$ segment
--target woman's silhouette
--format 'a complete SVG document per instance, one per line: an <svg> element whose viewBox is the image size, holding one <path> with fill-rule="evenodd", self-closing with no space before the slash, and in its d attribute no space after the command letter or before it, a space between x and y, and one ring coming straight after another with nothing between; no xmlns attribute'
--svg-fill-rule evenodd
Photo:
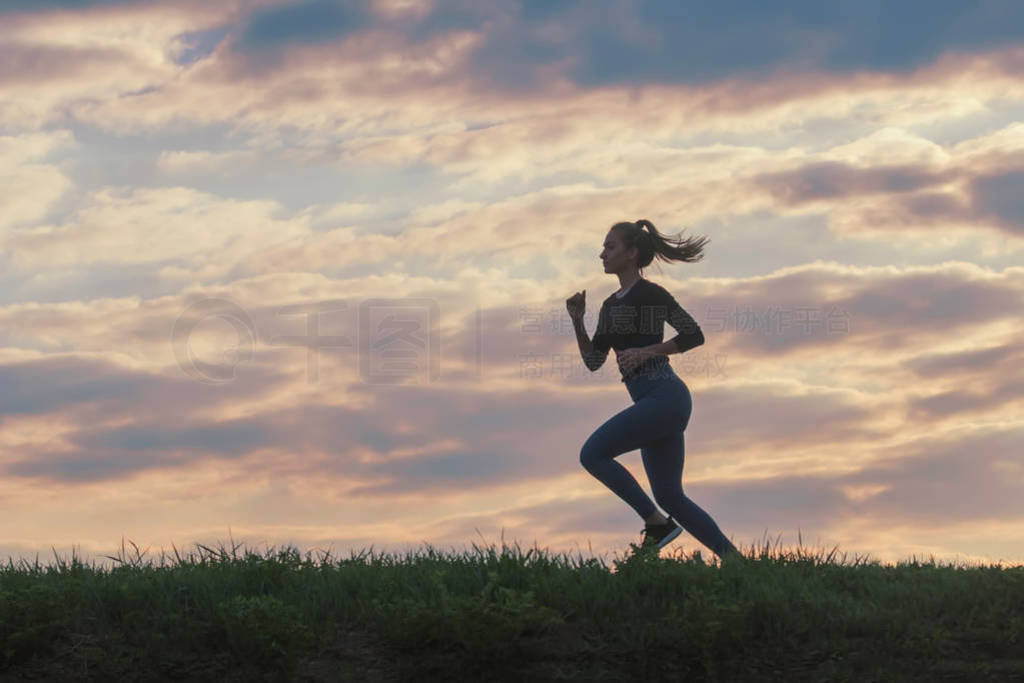
<svg viewBox="0 0 1024 683"><path fill-rule="evenodd" d="M645 522L643 543L662 547L680 535L680 525L722 559L743 557L710 516L683 493L681 481L684 459L684 432L690 417L692 405L689 389L668 363L668 354L689 350L705 342L699 326L663 287L643 278L640 271L657 256L664 261L700 261L706 238L671 240L660 234L649 220L615 223L606 236L601 256L605 272L617 274L621 289L602 303L593 341L589 339L582 321L585 311L585 289L566 300L584 362L592 372L603 364L611 347L615 349L620 372L634 403L602 424L585 442L579 455L582 466L632 507ZM666 519L626 468L615 460L618 455L640 448L642 459L656 502L671 515ZM665 321L679 332L673 339L662 343Z"/></svg>

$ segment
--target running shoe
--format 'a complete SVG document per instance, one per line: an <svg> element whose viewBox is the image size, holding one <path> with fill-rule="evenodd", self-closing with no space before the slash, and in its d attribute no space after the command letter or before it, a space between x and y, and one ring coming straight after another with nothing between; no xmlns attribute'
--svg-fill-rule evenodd
<svg viewBox="0 0 1024 683"><path fill-rule="evenodd" d="M677 537L683 530L670 515L665 524L646 524L642 533L644 537L641 545L654 545L659 549L665 546Z"/></svg>

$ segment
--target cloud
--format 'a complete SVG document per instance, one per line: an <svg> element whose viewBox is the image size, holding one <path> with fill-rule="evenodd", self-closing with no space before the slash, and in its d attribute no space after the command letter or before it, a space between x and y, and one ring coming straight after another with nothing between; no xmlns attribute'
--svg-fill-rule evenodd
<svg viewBox="0 0 1024 683"><path fill-rule="evenodd" d="M702 292L688 295L691 312L703 327L706 337L724 345L726 350L753 357L768 353L778 356L801 351L823 352L839 343L846 354L851 348L899 350L958 338L973 329L1006 321L1021 306L1020 268L1010 268L998 273L984 271L967 262L897 269L884 267L852 268L834 264L816 263L782 270L772 275L737 282L707 283Z"/></svg>
<svg viewBox="0 0 1024 683"><path fill-rule="evenodd" d="M164 9L177 7L188 12L201 12L208 3L203 0L6 0L0 7L0 14L17 15L26 15L22 20L36 20L38 16L51 17L57 15L81 18L101 14L111 15L142 11L156 7ZM237 7L240 3L236 0L229 0L221 4L227 7ZM8 20L19 21L18 16Z"/></svg>
<svg viewBox="0 0 1024 683"><path fill-rule="evenodd" d="M5 386L20 388L0 404L0 419L48 412L74 414L82 423L63 434L61 450L33 448L17 460L14 448L8 454L7 475L67 483L119 479L151 469L188 469L205 458L241 458L280 449L296 453L321 454L330 459L318 465L323 475L336 478L340 486L345 480L378 482L353 488L351 495L409 492L421 495L473 483L493 485L514 471L519 478L538 478L574 461L570 457L560 465L526 440L513 438L520 424L530 424L539 432L557 431L575 410L554 412L557 397L528 399L516 391L494 396L494 410L478 411L480 387L392 387L368 385L352 388L370 401L362 407L315 405L281 407L240 419L213 419L228 402L268 398L282 378L277 371L247 368L216 392L205 391L199 382L110 366L109 362L74 358L51 358L0 367ZM153 418L123 423L118 416L152 414ZM425 450L424 443L443 442ZM163 416L177 415L170 425Z"/></svg>
<svg viewBox="0 0 1024 683"><path fill-rule="evenodd" d="M978 109L977 91L989 82L1009 95L1013 40L1008 21L1021 10L999 3L961 11L942 3L927 20L916 16L898 46L908 51L919 37L922 58L899 58L896 63L921 63L913 70L887 71L884 64L831 72L827 61L809 59L849 42L860 46L847 61L877 54L879 21L884 21L890 8L825 9L792 2L766 15L762 10L609 2L598 11L575 1L539 8L537 4L439 2L410 9L398 3L313 0L255 3L68 3L79 11L23 14L7 31L13 45L34 55L32 63L55 75L100 58L116 60L56 85L42 81L16 99L0 100L0 117L17 126L68 118L120 133L172 124L230 122L257 139L279 123L341 134L354 117L390 135L418 130L428 109L445 114L458 107L487 122L515 116L517 110L537 112L539 103L569 87L582 112L586 93L604 115L629 112L649 131L651 122L691 134L701 129L752 130L751 111L764 110L754 123L769 131L829 112L832 117L883 118L897 124L951 115L971 101ZM933 21L950 28L936 44L923 29ZM69 50L85 60L53 59ZM423 144L404 138L414 154ZM629 51L615 51L615 41L628 43ZM182 107L182 103L199 101L204 107ZM775 69L771 78L762 78L765 68ZM727 36L745 37L737 44Z"/></svg>
<svg viewBox="0 0 1024 683"><path fill-rule="evenodd" d="M54 153L67 151L75 146L73 138L67 130L54 132L17 136L0 136L0 202L4 207L0 220L0 244L4 242L4 237L12 227L33 222L45 217L58 200L72 189L72 183L58 164L46 163Z"/></svg>
<svg viewBox="0 0 1024 683"><path fill-rule="evenodd" d="M604 539L622 518L621 504L578 469L578 451L587 434L629 402L617 378L572 384L555 377L522 376L516 354L526 348L548 349L570 339L516 334L519 310L512 305L490 311L481 330L486 380L452 373L458 360L471 362L470 348L445 346L444 380L429 386L384 386L358 382L352 348L322 352L320 396L344 397L344 402L312 400L295 403L306 361L302 350L259 349L251 362L241 364L234 380L215 388L182 377L167 360L170 324L183 303L170 296L158 301L19 306L2 311L0 328L49 337L53 343L72 338L82 357L53 357L0 366L0 382L11 388L0 416L9 439L24 420L44 418L61 426L58 438L6 447L3 465L7 482L45 482L49 488L131 480L168 470L183 478L220 462L247 463L272 477L328 482L336 495L367 502L431 499L450 512L450 496L461 491L489 492L493 505L506 509L493 520L517 520L517 528L537 530L548 524L520 502L522 492L574 477L585 492L602 492L609 522L600 530L591 514L575 528ZM809 379L694 382L695 410L687 436L687 476L683 486L734 538L746 540L767 519L772 529L837 530L851 517L879 524L953 524L954 512L934 515L927 498L970 481L973 491L956 505L971 519L1006 518L1020 513L1008 494L1007 472L1019 435L985 436L983 431L959 432L942 412L898 414L902 401L943 385L957 368L971 369L984 361L1011 363L1015 351L957 357L925 342L875 346L873 353L893 384L884 401L863 389L829 387ZM907 283L929 271L933 281L959 286L972 269L824 269L816 266L794 281L792 273L730 281L730 300L743 301L744 293L806 290L807 281L844 294L877 288L914 293ZM790 368L800 377L820 352L790 348L787 362L770 345L733 359L750 374L758 361L778 374ZM265 294L249 283L250 311L263 339L289 329L279 320L275 329L273 297L288 298L290 289L265 281ZM1007 382L1001 399L963 408L990 415L1022 392ZM112 348L136 348L146 361L127 364ZM897 372L901 356L918 378L901 386ZM1004 285L1021 274L1009 271L985 276ZM833 352L850 357L847 338ZM983 453L987 460L966 460L963 453ZM697 280L699 288L727 284ZM964 466L978 470L965 480ZM877 280L883 274L906 280ZM635 466L635 453L623 459Z"/></svg>
<svg viewBox="0 0 1024 683"><path fill-rule="evenodd" d="M675 80L717 79L740 71L755 74L772 67L822 67L831 71L907 71L930 63L945 51L985 50L1020 43L1024 9L1010 0L999 0L968 6L958 0L945 0L931 4L926 14L914 8L875 1L822 5L809 0L790 0L769 6L751 0L726 6L646 0L638 4L637 13L646 29L654 32L657 38L630 50L659 65L680 64Z"/></svg>
<svg viewBox="0 0 1024 683"><path fill-rule="evenodd" d="M861 471L842 478L842 483L854 485L875 484L887 487L877 494L858 503L856 513L878 519L893 518L903 521L937 525L974 520L979 521L1024 516L1024 502L1018 494L1024 481L1024 473L1007 468L1003 465L1017 463L1022 430L1012 425L1004 427L965 427L938 435L924 436L903 450L905 457L894 457L865 468Z"/></svg>
<svg viewBox="0 0 1024 683"><path fill-rule="evenodd" d="M556 74L583 88L642 83L699 85L730 78L750 80L784 72L821 70L838 73L865 71L904 73L929 65L948 52L985 52L1021 43L1024 11L1009 0L995 0L970 8L955 0L933 3L927 13L907 13L899 7L872 2L823 7L808 0L772 4L771 9L753 1L725 6L657 0L634 3L613 0L596 7L580 2L508 4L459 0L432 3L426 12L398 14L362 1L303 0L253 11L240 33L237 45L244 52L342 39L363 31L387 30L407 35L410 45L428 41L446 33L470 31L482 37L468 61L475 81L498 83L511 91L540 86Z"/></svg>
<svg viewBox="0 0 1024 683"><path fill-rule="evenodd" d="M808 164L795 171L762 174L754 182L768 191L781 202L788 205L797 205L820 200L868 194L904 193L947 183L955 177L950 171L937 172L915 166L876 166L860 169L838 162L823 161Z"/></svg>
<svg viewBox="0 0 1024 683"><path fill-rule="evenodd" d="M0 14L19 13L42 13L56 10L65 11L78 11L96 8L112 8L124 5L141 4L147 0L6 0L0 7Z"/></svg>
<svg viewBox="0 0 1024 683"><path fill-rule="evenodd" d="M973 179L970 186L971 194L971 208L977 216L993 219L1006 230L1019 237L1024 237L1024 199L1021 195L1020 189L1024 183L1024 165L1022 168L998 173L986 174Z"/></svg>
<svg viewBox="0 0 1024 683"><path fill-rule="evenodd" d="M10 233L2 242L5 250L12 252L16 266L27 268L43 265L80 265L102 262L157 262L188 258L217 261L234 260L246 253L307 233L306 229L294 221L280 221L269 215L277 208L273 202L255 201L237 202L224 200L186 187L107 189L95 193L70 217L60 225L26 228Z"/></svg>
<svg viewBox="0 0 1024 683"><path fill-rule="evenodd" d="M808 206L819 208L836 207L838 211L831 224L842 232L914 230L926 230L935 225L989 225L1017 237L1024 236L1024 206L1017 190L1024 178L1024 157L1019 150L1011 148L999 153L971 154L969 145L961 143L962 154L947 156L940 165L921 163L915 164L858 166L840 161L807 161L790 170L762 172L753 176L750 181L754 187L768 193L778 207L798 209Z"/></svg>
<svg viewBox="0 0 1024 683"><path fill-rule="evenodd" d="M237 15L239 2L209 3L196 0L140 2L129 0L122 2L81 2L5 3L0 12L6 13L0 27L0 80L5 86L0 96L0 127L16 130L36 130L86 117L91 109L106 102L122 103L146 94L155 93L174 79L176 73L212 47L218 31Z"/></svg>
<svg viewBox="0 0 1024 683"><path fill-rule="evenodd" d="M236 150L221 152L213 152L205 150L190 151L186 150L161 151L156 163L161 171L171 174L199 172L203 173L222 172L232 167L255 163L261 160L261 153L256 150Z"/></svg>
<svg viewBox="0 0 1024 683"><path fill-rule="evenodd" d="M1007 380L993 380L987 378L979 382L979 386L964 387L913 398L908 401L908 415L915 418L931 418L970 414L984 414L991 408L1007 409L1024 400L1024 376Z"/></svg>
<svg viewBox="0 0 1024 683"><path fill-rule="evenodd" d="M211 28L185 32L176 36L173 50L174 54L173 58L176 64L183 65L190 65L210 55L224 39L227 35L229 30L228 26L219 26Z"/></svg>
<svg viewBox="0 0 1024 683"><path fill-rule="evenodd" d="M966 375L984 375L996 369L1000 375L1016 366L1024 366L1024 350L1018 345L1010 343L1004 345L997 345L981 349L962 350L921 354L905 362L905 365L920 377L934 377L941 376L953 378L962 378Z"/></svg>
<svg viewBox="0 0 1024 683"><path fill-rule="evenodd" d="M717 452L726 453L749 448L755 444L757 454L784 448L798 449L814 443L846 443L871 440L881 437L884 432L876 425L877 411L855 391L812 388L798 384L775 381L762 383L744 382L738 384L712 385L703 388L695 400L693 419L708 422L700 431L700 438L692 443L695 453Z"/></svg>
<svg viewBox="0 0 1024 683"><path fill-rule="evenodd" d="M903 547L912 543L916 532L968 523L978 525L977 532L982 533L982 522L1024 518L1024 507L1018 494L1024 479L1024 471L1015 466L1021 429L1013 426L1002 428L961 428L944 432L941 436L927 435L887 448L885 456L858 467L855 460L851 471L792 475L781 472L769 478L704 480L694 487L710 509L722 511L715 517L725 528L752 527L750 520L766 519L772 529L814 529L826 533L839 534L850 519L870 528L903 528Z"/></svg>
<svg viewBox="0 0 1024 683"><path fill-rule="evenodd" d="M95 364L72 359L53 359L15 365L0 366L0 376L4 385L13 390L0 395L0 415L14 415L58 410L65 406L92 400L102 401L115 398L131 401L137 399L145 381L143 377L133 375L108 364ZM47 382L40 381L40 369L53 374Z"/></svg>
<svg viewBox="0 0 1024 683"><path fill-rule="evenodd" d="M335 41L355 32L369 27L373 16L367 3L363 0L349 0L342 2L335 0L305 0L298 2L288 2L258 9L250 15L234 46L244 51L270 48L293 42L314 43Z"/></svg>
<svg viewBox="0 0 1024 683"><path fill-rule="evenodd" d="M63 46L31 45L12 43L0 44L0 83L7 85L17 84L38 86L41 82L71 81L99 70L108 70L124 61L125 55L116 49L102 48L86 48Z"/></svg>

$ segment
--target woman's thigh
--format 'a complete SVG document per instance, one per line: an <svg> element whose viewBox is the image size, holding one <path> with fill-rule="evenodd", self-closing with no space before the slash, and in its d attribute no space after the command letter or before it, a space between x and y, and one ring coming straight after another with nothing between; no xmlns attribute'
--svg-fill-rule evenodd
<svg viewBox="0 0 1024 683"><path fill-rule="evenodd" d="M675 403L656 396L646 396L613 416L594 431L583 446L583 455L612 457L641 448L653 441L658 441L680 431L680 409Z"/></svg>
<svg viewBox="0 0 1024 683"><path fill-rule="evenodd" d="M673 432L659 438L650 440L641 447L642 460L648 480L656 496L663 492L673 494L681 490L681 482L685 456L684 433L683 429L678 429Z"/></svg>

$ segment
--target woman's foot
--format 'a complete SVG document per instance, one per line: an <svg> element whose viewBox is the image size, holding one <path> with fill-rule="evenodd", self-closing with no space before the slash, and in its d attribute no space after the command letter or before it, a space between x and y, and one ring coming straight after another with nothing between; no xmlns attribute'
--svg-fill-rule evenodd
<svg viewBox="0 0 1024 683"><path fill-rule="evenodd" d="M747 559L736 549L734 548L723 553L720 557L721 563L723 566L727 564L731 565L734 564L743 565L747 563Z"/></svg>
<svg viewBox="0 0 1024 683"><path fill-rule="evenodd" d="M670 516L663 524L646 524L643 531L644 539L641 545L654 545L659 549L663 547L680 535L682 529Z"/></svg>
<svg viewBox="0 0 1024 683"><path fill-rule="evenodd" d="M655 512L644 520L647 525L663 525L667 523L667 518L659 512Z"/></svg>

